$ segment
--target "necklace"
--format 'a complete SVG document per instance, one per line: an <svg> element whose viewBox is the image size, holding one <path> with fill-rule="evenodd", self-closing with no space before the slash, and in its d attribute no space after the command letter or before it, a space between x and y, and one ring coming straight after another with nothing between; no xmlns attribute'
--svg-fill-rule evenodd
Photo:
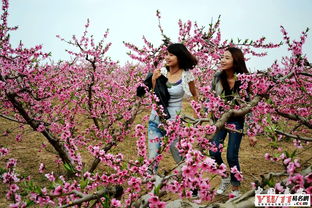
<svg viewBox="0 0 312 208"><path fill-rule="evenodd" d="M170 72L170 74L171 76L175 74L181 70L179 69L174 72Z"/></svg>

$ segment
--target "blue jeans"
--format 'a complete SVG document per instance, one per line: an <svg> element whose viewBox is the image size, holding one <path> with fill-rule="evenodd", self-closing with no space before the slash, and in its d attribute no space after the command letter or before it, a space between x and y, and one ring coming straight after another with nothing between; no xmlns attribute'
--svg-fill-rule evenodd
<svg viewBox="0 0 312 208"><path fill-rule="evenodd" d="M223 144L226 137L227 133L229 133L229 137L227 151L227 160L230 168L236 166L238 170L240 170L239 159L238 157L239 153L240 145L242 138L243 134L241 133L234 132L223 129L222 129L213 137L212 141L219 148L219 144ZM216 160L217 164L222 164L223 162L221 155L221 153L218 148L217 152L209 151L212 158ZM232 122L228 122L228 124L235 124L237 130L242 130L245 123L241 122L234 121ZM239 186L241 182L237 180L235 176L231 172L231 184L234 186Z"/></svg>
<svg viewBox="0 0 312 208"><path fill-rule="evenodd" d="M159 154L159 150L161 145L161 138L165 136L166 132L158 127L159 125L158 123L153 121L149 121L148 124L148 145L149 155L149 159L153 159L154 158ZM176 146L178 139L176 139L171 143L170 148L170 150L173 157L176 163L179 163L182 159ZM158 164L153 164L153 169L154 173L156 173L158 168ZM150 141L156 139L154 138L159 138L159 141L155 142L155 141L152 142Z"/></svg>

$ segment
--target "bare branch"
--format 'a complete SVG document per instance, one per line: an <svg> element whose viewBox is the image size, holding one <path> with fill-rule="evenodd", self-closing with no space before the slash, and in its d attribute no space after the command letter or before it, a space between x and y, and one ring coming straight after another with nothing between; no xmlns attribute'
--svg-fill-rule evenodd
<svg viewBox="0 0 312 208"><path fill-rule="evenodd" d="M297 121L298 121L309 128L312 129L312 125L308 120L301 116L297 115L289 114L281 112L278 110L276 110L276 113L279 115L292 120Z"/></svg>
<svg viewBox="0 0 312 208"><path fill-rule="evenodd" d="M0 55L0 57L10 61L14 61L14 59L12 58L7 57L2 55Z"/></svg>
<svg viewBox="0 0 312 208"><path fill-rule="evenodd" d="M261 99L263 97L259 96L255 96L253 100L249 102L249 103L246 107L240 108L242 109L236 110L232 109L222 115L220 119L216 122L215 126L217 127L217 131L221 129L229 119L230 117L235 116L243 116L250 112L254 106L256 106Z"/></svg>
<svg viewBox="0 0 312 208"><path fill-rule="evenodd" d="M81 198L74 201L66 205L59 207L61 208L72 207L70 206L80 205L84 202L87 202L95 199L99 199L105 195L115 196L113 197L115 198L119 198L121 195L123 191L121 186L118 186L114 187L106 187L98 191L91 194L84 194L75 190L75 191L72 192L72 194L75 194Z"/></svg>
<svg viewBox="0 0 312 208"><path fill-rule="evenodd" d="M199 125L205 122L212 122L212 120L208 118L204 118L196 119L186 115L185 115L183 116L182 116L181 120L184 122L190 123L194 125L195 126ZM243 133L243 131L242 130L238 130L227 127L224 127L226 130L238 133Z"/></svg>
<svg viewBox="0 0 312 208"><path fill-rule="evenodd" d="M0 113L0 117L1 117L8 120L19 123L26 124L28 123L26 122L17 120L17 119L11 117L1 114Z"/></svg>
<svg viewBox="0 0 312 208"><path fill-rule="evenodd" d="M298 74L302 75L312 77L312 74L311 73L302 72Z"/></svg>
<svg viewBox="0 0 312 208"><path fill-rule="evenodd" d="M199 125L205 122L211 122L213 121L209 118L202 118L196 119L186 115L183 115L181 118L182 121L193 124L195 126Z"/></svg>
<svg viewBox="0 0 312 208"><path fill-rule="evenodd" d="M305 137L297 135L295 135L283 132L279 130L275 130L276 133L286 136L290 138L301 140L306 141L312 141L312 138Z"/></svg>

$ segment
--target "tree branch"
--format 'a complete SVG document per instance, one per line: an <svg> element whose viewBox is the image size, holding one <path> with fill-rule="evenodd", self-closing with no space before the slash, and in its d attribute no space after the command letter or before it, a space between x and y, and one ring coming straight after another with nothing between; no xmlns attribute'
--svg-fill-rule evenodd
<svg viewBox="0 0 312 208"><path fill-rule="evenodd" d="M19 123L26 124L28 123L26 122L20 121L14 118L1 114L0 113L0 117L1 117L8 120Z"/></svg>
<svg viewBox="0 0 312 208"><path fill-rule="evenodd" d="M55 136L51 134L50 130L47 128L40 133L45 137L58 153L58 154L62 160L63 164L68 164L71 168L74 171L68 171L69 174L72 174L77 171L74 166L74 164L67 150L64 146L59 140L58 138L55 138ZM41 123L37 121L32 118L23 106L16 98L16 94L8 93L6 95L8 99L14 107L23 118L29 126L31 126L34 131L36 131L40 124Z"/></svg>
<svg viewBox="0 0 312 208"><path fill-rule="evenodd" d="M289 114L281 112L280 111L276 109L276 113L281 116L282 116L291 120L298 121L309 128L312 129L312 125L308 120L301 116L297 115Z"/></svg>
<svg viewBox="0 0 312 208"><path fill-rule="evenodd" d="M128 129L132 123L133 123L135 118L138 113L140 106L141 102L140 100L135 102L133 109L132 107L132 112L131 117L130 119L125 121L122 128L120 129ZM116 139L122 132L122 130L118 130L120 131L113 135L113 137L112 141L105 146L103 150L106 152L110 150L111 148L117 144L116 141L118 139ZM90 174L91 172L92 174L97 167L100 162L100 160L99 158L95 158L89 170Z"/></svg>
<svg viewBox="0 0 312 208"><path fill-rule="evenodd" d="M196 119L186 115L183 115L181 118L182 121L185 122L193 124L195 126L199 125L205 122L212 122L212 120L208 118L202 118ZM243 131L242 130L238 130L227 127L224 127L226 130L238 133L243 133Z"/></svg>
<svg viewBox="0 0 312 208"><path fill-rule="evenodd" d="M312 77L312 74L311 73L302 72L298 73L298 74L306 76Z"/></svg>
<svg viewBox="0 0 312 208"><path fill-rule="evenodd" d="M236 110L232 109L222 115L220 119L216 122L215 126L217 127L217 131L221 129L229 119L230 117L235 116L235 117L239 116L243 116L250 112L254 106L255 106L259 103L262 98L261 96L255 96L253 100L249 102L249 103L246 107L240 108L242 109Z"/></svg>
<svg viewBox="0 0 312 208"><path fill-rule="evenodd" d="M123 192L123 190L121 186L116 186L114 187L106 187L98 191L91 194L84 194L75 190L75 191L72 192L72 194L75 194L81 198L69 203L69 204L61 206L60 208L64 208L73 206L77 205L81 205L83 202L87 202L96 199L98 199L104 196L105 195L113 196L115 198L120 198Z"/></svg>
<svg viewBox="0 0 312 208"><path fill-rule="evenodd" d="M276 133L286 136L290 138L301 140L306 141L312 141L312 138L305 137L297 135L295 135L283 132L279 130L275 130Z"/></svg>

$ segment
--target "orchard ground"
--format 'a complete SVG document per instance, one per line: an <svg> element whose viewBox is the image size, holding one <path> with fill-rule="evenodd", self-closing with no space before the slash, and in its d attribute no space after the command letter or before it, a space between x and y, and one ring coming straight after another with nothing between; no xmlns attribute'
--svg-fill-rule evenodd
<svg viewBox="0 0 312 208"><path fill-rule="evenodd" d="M10 151L8 155L0 159L0 167L5 167L5 163L9 158L13 158L17 159L17 171L21 177L31 176L37 186L44 187L48 182L44 175L38 172L40 163L44 163L46 167L45 173L53 172L57 175L65 174L62 164L56 164L57 155L53 148L40 134L28 129L20 142L16 141L15 137L19 132L19 126L15 123L0 118L0 147L7 147ZM260 175L271 172L281 172L285 169L280 162L275 163L264 159L264 154L268 152L269 154L280 153L277 149L273 149L270 144L270 140L263 136L258 136L258 144L254 147L249 146L248 138L244 136L240 150L240 163L244 178L241 188L241 192L243 193L251 189L251 183L257 180L261 180ZM125 141L118 144L118 146L112 149L110 153L123 153L126 158L136 159L136 140L133 136L129 135ZM303 168L312 164L311 157L312 144L308 144L304 148L296 150L299 158ZM170 153L166 153L160 165L160 174L176 166ZM8 207L10 202L5 197L7 189L7 185L0 183L0 207ZM293 152L296 148L293 144L293 140L290 140L279 142L279 146L285 151ZM86 169L88 169L93 161L93 157L87 152L82 152ZM151 110L146 109L138 115L132 128L134 130L135 125L141 123L143 116L148 115ZM205 202L206 205L214 202L223 202L227 200L229 196L218 196L211 202ZM162 200L167 201L177 199L178 195L169 194L163 197ZM212 179L212 187L217 187L220 181L219 176ZM15 130L7 136L2 135L5 130L15 128ZM183 113L189 114L191 111L187 103L185 103L187 111ZM105 167L99 166L97 170L99 172L103 171ZM225 152L222 155L226 162ZM148 123L143 123L146 127ZM287 123L284 125L292 125Z"/></svg>

